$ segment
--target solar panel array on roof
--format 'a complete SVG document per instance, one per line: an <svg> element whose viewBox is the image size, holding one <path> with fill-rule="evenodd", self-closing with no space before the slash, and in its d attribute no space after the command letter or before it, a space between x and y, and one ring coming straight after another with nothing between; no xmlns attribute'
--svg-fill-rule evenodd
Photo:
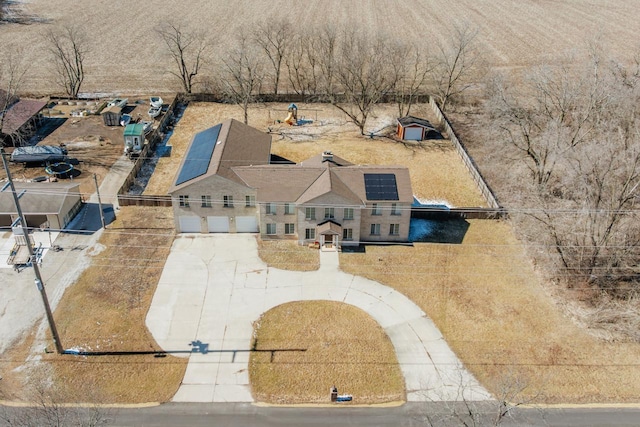
<svg viewBox="0 0 640 427"><path fill-rule="evenodd" d="M395 174L369 174L365 173L364 175L365 189L367 200L399 200Z"/></svg>
<svg viewBox="0 0 640 427"><path fill-rule="evenodd" d="M195 135L178 176L176 180L176 186L205 174L207 172L213 152L217 143L222 124L218 125L198 133Z"/></svg>

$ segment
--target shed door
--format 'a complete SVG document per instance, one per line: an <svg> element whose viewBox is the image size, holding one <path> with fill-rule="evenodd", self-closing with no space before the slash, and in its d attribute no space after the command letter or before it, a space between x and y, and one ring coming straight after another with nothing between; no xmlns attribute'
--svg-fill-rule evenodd
<svg viewBox="0 0 640 427"><path fill-rule="evenodd" d="M422 128L418 127L407 127L409 128L405 128L404 139L405 140L422 140Z"/></svg>
<svg viewBox="0 0 640 427"><path fill-rule="evenodd" d="M208 216L207 219L208 227L208 231L214 233L229 233L229 218L226 216Z"/></svg>
<svg viewBox="0 0 640 427"><path fill-rule="evenodd" d="M238 216L234 219L236 220L236 232L241 233L258 233L258 224L256 216Z"/></svg>
<svg viewBox="0 0 640 427"><path fill-rule="evenodd" d="M201 231L200 218L196 216L180 216L179 219L180 232L185 233L200 233Z"/></svg>

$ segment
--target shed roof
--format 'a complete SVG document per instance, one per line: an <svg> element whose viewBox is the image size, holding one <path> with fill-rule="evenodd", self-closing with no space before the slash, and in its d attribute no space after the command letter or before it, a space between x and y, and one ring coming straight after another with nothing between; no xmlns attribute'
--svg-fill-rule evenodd
<svg viewBox="0 0 640 427"><path fill-rule="evenodd" d="M2 125L1 134L10 135L14 133L24 126L30 119L41 111L47 104L48 102L28 99L21 99L11 105L5 113L5 116Z"/></svg>
<svg viewBox="0 0 640 427"><path fill-rule="evenodd" d="M436 129L434 127L428 120L419 118L412 116L404 116L406 117L398 118L397 120L399 124L403 126L416 125L427 128L434 129Z"/></svg>
<svg viewBox="0 0 640 427"><path fill-rule="evenodd" d="M133 124L128 124L125 128L124 132L124 136L136 136L143 135L144 133L144 125L141 123L137 123Z"/></svg>
<svg viewBox="0 0 640 427"><path fill-rule="evenodd" d="M122 108L118 106L112 105L114 106L110 106L102 110L102 115L108 114L112 114L121 115Z"/></svg>
<svg viewBox="0 0 640 427"><path fill-rule="evenodd" d="M66 214L62 210L66 200L71 197L80 199L79 184L73 183L50 183L46 182L42 183L29 183L15 182L15 187L17 192L26 191L20 199L20 205L22 210L25 215L36 214ZM17 214L14 203L13 196L9 188L3 192L0 192L0 214Z"/></svg>

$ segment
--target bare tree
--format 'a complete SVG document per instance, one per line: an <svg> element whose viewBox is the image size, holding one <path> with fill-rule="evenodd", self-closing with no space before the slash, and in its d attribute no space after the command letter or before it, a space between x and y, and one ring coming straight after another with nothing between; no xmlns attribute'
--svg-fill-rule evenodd
<svg viewBox="0 0 640 427"><path fill-rule="evenodd" d="M419 417L422 422L429 426L457 426L470 427L490 425L496 427L506 422L525 423L527 418L516 410L520 407L535 402L543 398L543 391L533 389L532 382L526 375L508 369L503 372L492 400L473 400L473 395L465 385L466 383L462 377L456 379L452 378L453 384L458 387L457 394L457 400L453 401L449 396L442 395L430 405L426 406ZM438 390L434 390L435 394L439 394Z"/></svg>
<svg viewBox="0 0 640 427"><path fill-rule="evenodd" d="M474 44L477 34L477 30L472 28L469 24L454 27L453 32L444 43L437 43L438 48L432 75L433 90L443 113L447 109L452 100L467 90L472 86L472 77L479 64L479 54Z"/></svg>
<svg viewBox="0 0 640 427"><path fill-rule="evenodd" d="M27 67L23 60L23 54L19 51L10 51L0 66L0 135L2 139L1 143L8 143L13 146L17 146L21 145L26 135L23 129L14 129L8 130L5 126L5 121L9 110L18 99L18 93L23 82Z"/></svg>
<svg viewBox="0 0 640 427"><path fill-rule="evenodd" d="M536 186L545 186L552 178L558 163L562 161L566 154L589 137L597 125L597 117L607 104L607 94L604 88L598 59L594 59L587 68L588 72L580 78L575 78L573 72L565 67L554 69L543 67L536 70L527 77L524 84L515 89L520 95L512 94L513 89L501 79L494 80L493 91L492 114L506 141L521 152ZM521 96L522 92L527 92L527 97Z"/></svg>
<svg viewBox="0 0 640 427"><path fill-rule="evenodd" d="M244 114L244 123L248 124L248 110L249 104L253 102L255 95L260 93L261 84L264 73L264 68L257 51L251 44L246 34L239 33L236 45L233 47L224 55L222 60L224 68L221 78L222 89L226 96L233 102L241 106Z"/></svg>
<svg viewBox="0 0 640 427"><path fill-rule="evenodd" d="M397 42L389 48L390 62L394 75L395 84L392 90L398 109L398 117L408 116L415 101L416 97L424 92L428 77L434 66L428 54L416 45Z"/></svg>
<svg viewBox="0 0 640 427"><path fill-rule="evenodd" d="M320 88L320 84L319 80L321 75L319 60L317 56L319 40L316 38L314 33L309 31L302 31L293 35L288 54L285 58L285 62L289 83L296 94L317 96Z"/></svg>
<svg viewBox="0 0 640 427"><path fill-rule="evenodd" d="M0 406L0 424L10 426L37 426L58 427L62 426L79 427L95 427L108 425L110 420L110 411L98 405L86 404L75 407L63 404L64 395L57 386L46 385L49 380L41 378L32 379L26 392L31 406L9 407ZM8 397L0 395L0 399Z"/></svg>
<svg viewBox="0 0 640 427"><path fill-rule="evenodd" d="M186 93L192 93L194 80L200 71L208 44L203 34L196 32L190 32L186 30L180 25L174 22L166 22L155 30L165 43L168 53L174 62L175 68L168 72L180 80L183 88Z"/></svg>
<svg viewBox="0 0 640 427"><path fill-rule="evenodd" d="M637 84L633 65L628 69L602 59L597 49L590 48L590 60L580 62L573 60L572 68L540 69L528 76L524 84L501 83L491 102L486 104L492 116L492 130L500 129L497 140L505 144L500 148L513 162L507 172L514 196L520 208L513 213L526 236L551 248L551 253L545 254L545 265L555 282L592 291L584 295L593 295L593 301L599 304L602 298L631 299L640 291L637 266L640 262L640 228L638 224L637 200L640 196L640 115L637 106L640 101L640 88ZM519 172L518 163L526 166L526 172ZM637 337L637 331L630 331L630 336Z"/></svg>
<svg viewBox="0 0 640 427"><path fill-rule="evenodd" d="M336 64L335 73L336 80L343 92L339 95L333 94L328 94L331 103L345 114L360 130L361 135L365 134L364 130L368 118L377 103L392 90L395 84L395 76L390 66L389 55L387 55L388 45L386 39L380 37L373 39L358 35L354 32L348 32L342 37L340 47L339 60Z"/></svg>
<svg viewBox="0 0 640 427"><path fill-rule="evenodd" d="M317 60L321 76L320 83L320 91L328 98L335 94L335 76L338 57L338 32L335 25L327 24L315 30L309 35L314 42L312 48L315 53L313 55Z"/></svg>
<svg viewBox="0 0 640 427"><path fill-rule="evenodd" d="M85 77L84 64L86 55L89 51L87 39L84 32L80 28L72 26L65 26L57 30L49 30L44 36L50 53L53 57L56 68L56 75L58 83L69 97L77 98L79 92Z"/></svg>
<svg viewBox="0 0 640 427"><path fill-rule="evenodd" d="M261 22L256 25L253 35L254 41L262 50L272 67L271 74L273 81L273 94L278 95L282 66L289 49L290 43L293 33L290 23L284 18L272 18Z"/></svg>

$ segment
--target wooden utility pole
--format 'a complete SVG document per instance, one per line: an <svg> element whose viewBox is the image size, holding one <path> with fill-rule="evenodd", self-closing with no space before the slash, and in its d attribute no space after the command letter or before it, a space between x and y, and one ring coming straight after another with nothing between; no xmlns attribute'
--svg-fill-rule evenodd
<svg viewBox="0 0 640 427"><path fill-rule="evenodd" d="M102 228L106 228L101 200L97 178L97 175L94 173L93 177L94 179L96 190L99 207L100 212L100 216L102 227Z"/></svg>
<svg viewBox="0 0 640 427"><path fill-rule="evenodd" d="M34 272L35 276L35 283L42 298L48 322L54 342L56 350L58 354L63 354L64 352L49 303L44 283L41 276L37 260L32 247L29 235L27 224L19 202L19 196L16 191L5 156L4 148L0 148L0 155L2 158L3 165L7 175L8 183L12 192L21 227L25 235L25 239L26 245ZM2 188L2 192L6 189L7 185Z"/></svg>

